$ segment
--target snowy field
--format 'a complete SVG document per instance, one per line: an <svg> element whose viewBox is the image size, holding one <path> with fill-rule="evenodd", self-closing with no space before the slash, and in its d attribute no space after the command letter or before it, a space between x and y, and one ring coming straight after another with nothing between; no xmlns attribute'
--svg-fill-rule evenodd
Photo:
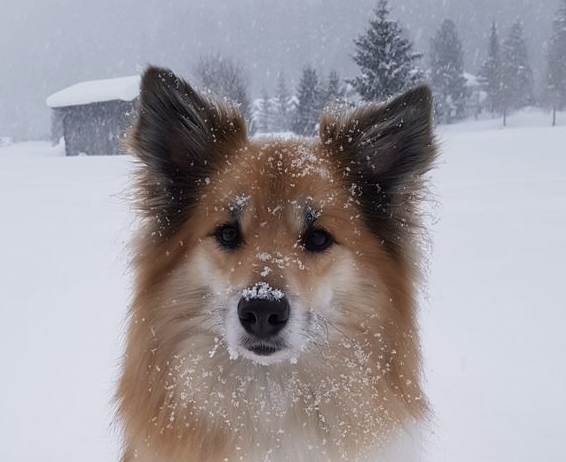
<svg viewBox="0 0 566 462"><path fill-rule="evenodd" d="M436 413L428 460L436 462L525 462L566 460L566 234L566 115L560 114L564 126L549 128L550 115L534 112L512 116L507 129L500 129L498 121L468 122L439 129L443 155L433 178L439 201L433 230L434 248L427 299L422 308L422 328L425 356L426 388ZM133 224L127 198L132 162L129 157L64 157L47 143L23 143L0 148L0 284L1 304L0 367L0 462L108 462L117 460L118 440L112 425L112 396L117 374L130 281L127 268L127 241Z"/></svg>

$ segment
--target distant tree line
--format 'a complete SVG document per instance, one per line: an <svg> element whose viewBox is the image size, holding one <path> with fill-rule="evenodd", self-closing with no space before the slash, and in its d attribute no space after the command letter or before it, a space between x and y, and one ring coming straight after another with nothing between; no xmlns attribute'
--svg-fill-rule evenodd
<svg viewBox="0 0 566 462"><path fill-rule="evenodd" d="M324 78L311 66L304 67L295 95L288 88L284 72L278 74L275 96L270 96L264 89L261 93L261 97L251 103L247 91L249 80L240 66L230 59L225 59L218 55L200 57L195 69L198 86L207 91L236 103L247 121L251 133L269 133L292 132L300 135L311 136L315 134L320 115L325 107L344 104L345 83L334 70Z"/></svg>
<svg viewBox="0 0 566 462"><path fill-rule="evenodd" d="M545 93L544 97L546 101L546 105L552 108L553 114L553 126L556 125L556 111L566 108L566 0L562 0L553 20L552 33L548 43L547 58L547 67Z"/></svg>
<svg viewBox="0 0 566 462"><path fill-rule="evenodd" d="M479 75L482 88L486 94L489 110L495 114L503 114L503 124L506 125L507 116L510 111L523 108L534 103L534 89L533 76L528 57L526 44L521 23L517 22L511 27L507 40L500 44L496 23L492 24L488 47L488 58L480 70Z"/></svg>
<svg viewBox="0 0 566 462"><path fill-rule="evenodd" d="M366 29L354 40L355 50L353 59L359 68L359 74L352 79L342 80L334 70L326 76L311 66L304 67L295 92L289 89L284 72L279 73L274 96L262 90L260 99L251 102L247 92L249 80L239 65L218 56L201 58L197 64L196 73L202 87L239 103L252 132L262 133L277 132L290 132L308 136L316 134L320 114L324 108L333 105L354 105L361 101L382 101L424 81L432 87L435 97L434 109L437 123L450 123L486 111L494 117L502 117L505 126L509 113L536 103L533 76L521 21L514 23L505 39L501 43L497 24L492 23L487 46L487 57L477 74L477 78L464 72L464 51L455 23L449 19L444 20L430 42L428 57L428 68L423 69L419 64L424 54L415 51L399 22L391 19L388 0L380 0ZM558 0L560 5L554 17L552 33L547 46L547 68L544 90L540 102L553 110L553 124L556 124L556 111L566 107L566 0Z"/></svg>

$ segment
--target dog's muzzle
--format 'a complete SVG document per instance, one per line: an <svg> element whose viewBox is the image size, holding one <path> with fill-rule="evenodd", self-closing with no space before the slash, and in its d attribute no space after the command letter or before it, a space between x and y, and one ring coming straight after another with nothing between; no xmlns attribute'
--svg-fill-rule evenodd
<svg viewBox="0 0 566 462"><path fill-rule="evenodd" d="M284 343L280 340L278 335L288 322L290 315L290 308L289 303L286 297L282 297L277 299L245 298L241 298L238 304L238 316L241 324L250 337L245 342L245 347L254 353L260 355L269 355L284 348Z"/></svg>

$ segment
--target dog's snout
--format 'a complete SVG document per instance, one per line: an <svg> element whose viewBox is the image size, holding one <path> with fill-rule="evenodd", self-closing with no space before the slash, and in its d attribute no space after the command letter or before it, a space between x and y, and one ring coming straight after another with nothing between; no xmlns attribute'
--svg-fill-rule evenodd
<svg viewBox="0 0 566 462"><path fill-rule="evenodd" d="M280 332L286 324L290 315L290 308L287 298L283 297L279 299L270 300L253 298L249 299L242 298L238 305L238 314L241 324L247 332L263 339L271 337Z"/></svg>

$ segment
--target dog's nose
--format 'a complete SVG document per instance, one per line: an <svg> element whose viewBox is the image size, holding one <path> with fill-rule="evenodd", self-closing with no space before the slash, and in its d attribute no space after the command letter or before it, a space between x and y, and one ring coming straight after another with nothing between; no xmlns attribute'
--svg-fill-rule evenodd
<svg viewBox="0 0 566 462"><path fill-rule="evenodd" d="M289 304L286 298L282 298L273 300L259 299L255 298L249 299L241 298L238 305L238 314L241 324L247 332L263 339L271 337L277 334L286 324L289 318L290 312Z"/></svg>

